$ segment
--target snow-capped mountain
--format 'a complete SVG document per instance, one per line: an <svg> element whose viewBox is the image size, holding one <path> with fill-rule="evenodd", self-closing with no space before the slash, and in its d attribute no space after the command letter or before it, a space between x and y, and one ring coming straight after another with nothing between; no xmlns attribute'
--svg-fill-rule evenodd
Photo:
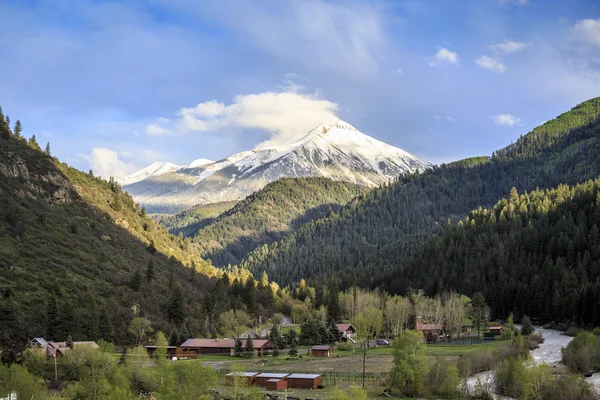
<svg viewBox="0 0 600 400"><path fill-rule="evenodd" d="M184 166L167 163L156 163L118 181L136 200L147 207L148 212L173 213L198 205L225 201L240 200L271 182L283 177L298 177L321 176L368 186L376 186L386 182L403 173L426 169L431 164L403 150L384 143L362 133L345 121L339 121L334 125L321 124L293 143L281 144L264 144L255 149L239 153L215 162L201 159Z"/></svg>

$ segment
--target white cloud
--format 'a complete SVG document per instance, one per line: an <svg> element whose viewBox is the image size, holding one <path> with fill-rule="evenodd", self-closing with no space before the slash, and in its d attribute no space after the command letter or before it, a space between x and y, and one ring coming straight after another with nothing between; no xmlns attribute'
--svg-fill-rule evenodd
<svg viewBox="0 0 600 400"><path fill-rule="evenodd" d="M282 142L287 142L306 133L313 128L321 123L335 123L339 118L335 115L339 108L336 103L321 98L319 93L305 94L290 89L277 92L272 91L255 94L241 94L235 97L231 104L226 105L214 100L200 103L194 107L180 109L177 114L181 117L177 122L179 129L183 131L206 131L215 132L240 129L255 129L264 130L272 135L268 143L272 145Z"/></svg>
<svg viewBox="0 0 600 400"><path fill-rule="evenodd" d="M459 62L459 58L457 54L446 48L440 48L436 54L435 59L437 63L442 62L447 62L451 64L456 64ZM430 62L429 65L432 66L436 64Z"/></svg>
<svg viewBox="0 0 600 400"><path fill-rule="evenodd" d="M402 69L398 68L399 69L392 70L392 72L393 74L398 76L402 76L404 73Z"/></svg>
<svg viewBox="0 0 600 400"><path fill-rule="evenodd" d="M114 177L117 178L125 176L134 172L138 169L134 164L123 161L119 159L119 154L115 151L105 148L93 148L90 154L79 154L78 157L88 163L90 169L92 169L95 174L104 178Z"/></svg>
<svg viewBox="0 0 600 400"><path fill-rule="evenodd" d="M456 119L450 116L446 115L447 116L434 116L434 119L439 120L444 120L450 122L456 122Z"/></svg>
<svg viewBox="0 0 600 400"><path fill-rule="evenodd" d="M517 42L508 40L504 40L503 42L488 46L494 50L503 52L508 54L517 52L527 47L527 44L522 42Z"/></svg>
<svg viewBox="0 0 600 400"><path fill-rule="evenodd" d="M146 127L146 132L148 135L155 136L160 136L171 135L172 133L171 131L158 125L159 124L148 124Z"/></svg>
<svg viewBox="0 0 600 400"><path fill-rule="evenodd" d="M503 74L506 70L506 66L502 62L497 59L487 56L483 56L475 60L476 64L482 68L491 70Z"/></svg>
<svg viewBox="0 0 600 400"><path fill-rule="evenodd" d="M502 114L495 116L490 117L492 118L495 124L502 125L510 126L512 127L518 125L522 125L522 120L519 118L507 113L503 114Z"/></svg>
<svg viewBox="0 0 600 400"><path fill-rule="evenodd" d="M600 47L600 19L584 19L576 22L573 31L574 35L579 39L590 44Z"/></svg>
<svg viewBox="0 0 600 400"><path fill-rule="evenodd" d="M169 119L164 117L159 117L158 120L159 122L164 123L168 123L169 121Z"/></svg>

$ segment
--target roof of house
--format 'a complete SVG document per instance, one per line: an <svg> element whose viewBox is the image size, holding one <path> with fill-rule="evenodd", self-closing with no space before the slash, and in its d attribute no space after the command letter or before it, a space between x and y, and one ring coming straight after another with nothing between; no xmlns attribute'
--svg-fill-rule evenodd
<svg viewBox="0 0 600 400"><path fill-rule="evenodd" d="M291 374L281 373L262 373L258 375L257 374L257 378L277 378L281 379L286 377L290 375Z"/></svg>
<svg viewBox="0 0 600 400"><path fill-rule="evenodd" d="M180 347L187 348L235 348L235 339L194 339L192 338L185 341ZM266 346L269 342L269 340L253 340L254 348L262 348ZM241 339L242 345L245 348L246 339Z"/></svg>
<svg viewBox="0 0 600 400"><path fill-rule="evenodd" d="M491 330L492 329L502 329L502 326L491 326L489 329Z"/></svg>
<svg viewBox="0 0 600 400"><path fill-rule="evenodd" d="M416 326L416 330L440 330L442 329L442 325L440 324L426 324L418 322L417 322Z"/></svg>
<svg viewBox="0 0 600 400"><path fill-rule="evenodd" d="M99 348L98 344L97 344L93 341L74 341L73 344L74 347L83 346L88 346L94 348ZM48 345L58 349L70 348L69 347L66 342L56 342L50 341L52 342L48 342Z"/></svg>
<svg viewBox="0 0 600 400"><path fill-rule="evenodd" d="M287 379L315 379L321 376L322 375L316 374L292 374L287 377Z"/></svg>
<svg viewBox="0 0 600 400"><path fill-rule="evenodd" d="M178 347L176 346L160 346L150 345L146 345L145 348L150 349L164 348L169 349L175 349Z"/></svg>
<svg viewBox="0 0 600 400"><path fill-rule="evenodd" d="M311 350L319 350L326 351L331 350L332 347L328 345L316 345L312 347Z"/></svg>
<svg viewBox="0 0 600 400"><path fill-rule="evenodd" d="M340 332L345 332L349 330L355 330L352 324L337 324L337 326Z"/></svg>
<svg viewBox="0 0 600 400"><path fill-rule="evenodd" d="M267 382L270 382L275 383L281 381L281 379L277 379L276 378L272 379L268 379Z"/></svg>

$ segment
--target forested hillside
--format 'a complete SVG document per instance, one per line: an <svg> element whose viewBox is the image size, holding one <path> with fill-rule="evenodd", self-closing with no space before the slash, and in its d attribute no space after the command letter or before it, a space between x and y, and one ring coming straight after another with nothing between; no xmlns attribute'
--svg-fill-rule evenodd
<svg viewBox="0 0 600 400"><path fill-rule="evenodd" d="M326 216L335 211L352 199L368 192L369 188L345 182L318 177L309 178L284 178L276 181L248 197L218 217L216 221L199 230L194 236L192 241L198 244L204 258L212 260L214 265L222 267L232 264L237 264L251 251L260 246L267 245L293 232L306 223Z"/></svg>
<svg viewBox="0 0 600 400"><path fill-rule="evenodd" d="M200 258L197 246L170 234L146 215L114 181L106 181L62 164L50 155L50 145L43 152L34 137L28 140L23 139L21 123L11 133L0 110L0 257L0 348L6 358L20 349L33 337L45 337L50 340L96 340L102 338L120 344L129 344L144 340L152 329L165 331L175 343L190 335L214 335L221 326L216 313L234 308L246 311L251 315L270 315L274 292L268 284L255 286L253 279L244 287L245 276L242 272L219 278L224 274ZM235 284L229 287L230 278Z"/></svg>
<svg viewBox="0 0 600 400"><path fill-rule="evenodd" d="M177 236L181 233L184 238L195 234L197 231L214 222L218 216L235 206L238 203L234 201L232 202L224 202L201 205L197 205L189 209L173 215L169 214L157 214L151 215L153 219L168 229L169 232Z"/></svg>
<svg viewBox="0 0 600 400"><path fill-rule="evenodd" d="M447 228L426 243L403 269L396 270L389 287L392 291L405 292L409 286L424 288L426 293L435 294L451 288L463 293L482 292L496 316L505 316L514 311L518 316L529 315L544 321L573 321L584 326L600 326L600 238L600 178L574 186L561 185L556 189L535 191L519 195L516 189L490 209L479 209L471 212L467 218Z"/></svg>
<svg viewBox="0 0 600 400"><path fill-rule="evenodd" d="M600 97L585 102L556 118L538 127L515 143L487 157L477 157L434 168L424 173L402 176L392 185L372 191L359 200L348 205L331 217L308 223L293 234L269 246L260 247L250 254L241 264L257 274L267 270L270 277L282 284L290 284L302 277L325 279L333 273L340 277L342 288L357 284L375 287L388 284L391 277L406 267L406 263L423 242L451 220L463 219L470 211L481 206L491 206L515 187L520 191L557 187L560 183L575 184L600 176Z"/></svg>

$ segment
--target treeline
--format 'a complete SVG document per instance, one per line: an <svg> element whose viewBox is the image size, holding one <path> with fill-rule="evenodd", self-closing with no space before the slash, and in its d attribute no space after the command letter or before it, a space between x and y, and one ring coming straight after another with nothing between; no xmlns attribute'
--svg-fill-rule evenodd
<svg viewBox="0 0 600 400"><path fill-rule="evenodd" d="M235 206L237 203L235 200L230 202L225 202L197 205L189 209L173 215L167 214L153 214L152 218L168 229L170 233L183 238L194 235L197 231L214 222L218 216Z"/></svg>
<svg viewBox="0 0 600 400"><path fill-rule="evenodd" d="M220 215L216 220L192 234L193 242L198 244L204 258L212 260L213 264L220 267L237 264L250 252L259 247L268 245L294 231L307 222L327 216L333 212L337 211L350 200L367 192L368 188L354 184L318 177L308 178L283 178L269 184L257 192L249 196L234 207Z"/></svg>
<svg viewBox="0 0 600 400"><path fill-rule="evenodd" d="M470 293L480 290L488 300L494 315L502 317L514 311L517 316L530 315L544 321L572 321L583 326L600 326L600 305L597 300L600 292L600 178L574 186L560 185L557 189L536 191L520 194L513 188L509 197L500 201L492 209L478 209L457 224L447 228L438 236L430 240L406 267L394 275L390 288L393 292L405 292L411 285L424 288L428 295L452 288L462 293Z"/></svg>
<svg viewBox="0 0 600 400"><path fill-rule="evenodd" d="M535 129L512 145L493 154L488 158L476 158L437 167L423 173L410 174L399 178L394 184L373 191L347 205L339 212L327 218L309 222L296 232L269 246L258 247L239 264L258 274L265 270L274 280L283 285L292 284L303 277L312 282L326 279L335 274L339 279L342 289L356 285L374 287L382 286L399 290L410 281L398 282L398 276L410 276L410 257L419 252L425 241L446 226L463 218L473 209L493 206L501 197L508 196L512 186L522 191L557 187L561 184L576 184L600 176L600 97L588 101ZM512 275L513 280L519 281L519 275Z"/></svg>

